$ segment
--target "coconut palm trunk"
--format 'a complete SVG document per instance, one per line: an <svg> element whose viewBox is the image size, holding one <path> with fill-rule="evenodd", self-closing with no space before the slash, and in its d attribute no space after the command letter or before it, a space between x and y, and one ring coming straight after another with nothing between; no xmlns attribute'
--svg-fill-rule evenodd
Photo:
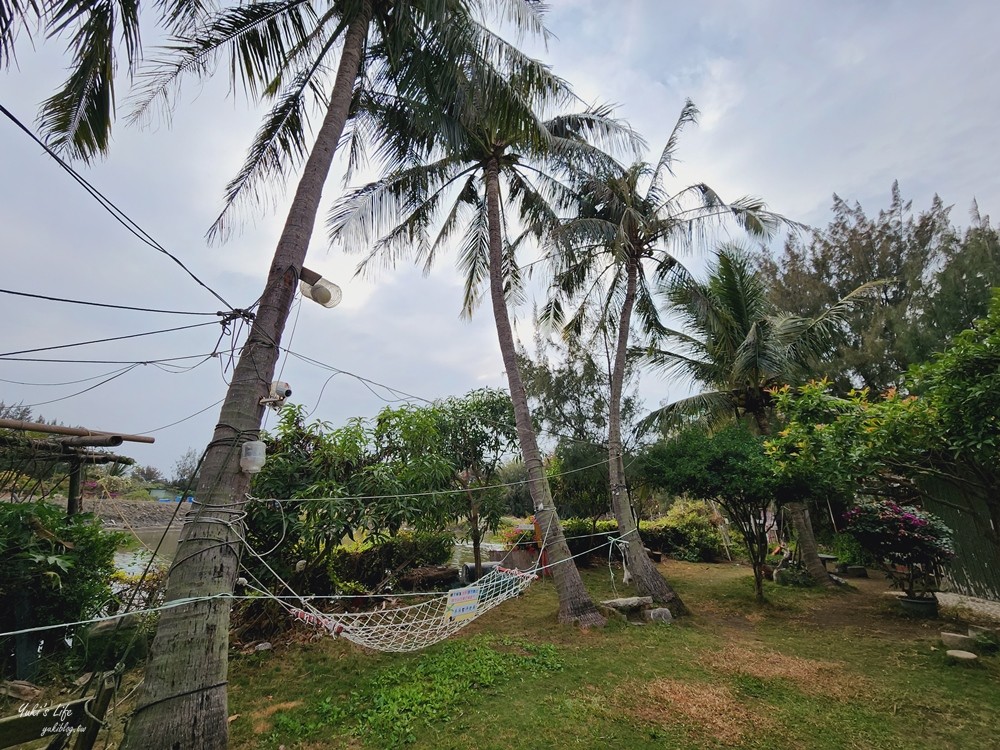
<svg viewBox="0 0 1000 750"><path fill-rule="evenodd" d="M819 556L818 547L805 504L801 502L788 502L783 506L795 531L800 555L804 566L816 583L823 586L832 587L837 585L828 573Z"/></svg>
<svg viewBox="0 0 1000 750"><path fill-rule="evenodd" d="M250 478L239 470L240 444L258 436L264 407L259 402L268 393L279 351L279 344L314 227L323 188L347 120L355 80L358 76L372 8L367 0L348 27L329 106L306 163L277 246L257 314L235 370L213 437L207 448L197 489L198 510L184 525L174 564L168 575L166 602L196 597L214 597L162 611L135 710L129 722L122 747L129 750L224 749L228 742L227 679L230 600L242 550L240 517Z"/></svg>
<svg viewBox="0 0 1000 750"><path fill-rule="evenodd" d="M627 491L626 478L624 468L621 429L621 409L627 351L632 311L635 300L638 269L636 259L628 261L625 296L618 323L616 347L611 376L608 433L609 467L610 488L613 511L618 524L619 534L627 543L626 559L632 576L641 593L668 607L675 616L687 613L685 605L677 594L648 557L638 531L637 523Z"/></svg>
<svg viewBox="0 0 1000 750"><path fill-rule="evenodd" d="M516 360L516 349L504 291L503 244L500 202L499 160L495 155L485 166L485 188L488 218L490 295L501 353L507 377L521 452L528 475L529 489L535 509L535 517L542 531L548 561L559 596L560 605L558 618L560 622L575 622L585 627L605 625L605 619L596 608L571 557L551 495L532 422L526 394Z"/></svg>

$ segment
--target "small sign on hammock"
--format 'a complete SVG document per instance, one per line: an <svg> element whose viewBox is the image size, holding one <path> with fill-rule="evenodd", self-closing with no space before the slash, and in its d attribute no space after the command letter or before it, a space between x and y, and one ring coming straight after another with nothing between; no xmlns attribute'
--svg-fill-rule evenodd
<svg viewBox="0 0 1000 750"><path fill-rule="evenodd" d="M460 588L449 590L445 613L445 619L449 622L461 622L474 619L478 613L480 590L480 586L468 586Z"/></svg>

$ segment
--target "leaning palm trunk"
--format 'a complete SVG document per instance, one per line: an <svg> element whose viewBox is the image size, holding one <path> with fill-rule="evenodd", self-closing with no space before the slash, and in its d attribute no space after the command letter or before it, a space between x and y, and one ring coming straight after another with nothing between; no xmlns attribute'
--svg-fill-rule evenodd
<svg viewBox="0 0 1000 750"><path fill-rule="evenodd" d="M230 601L225 597L233 591L241 551L242 529L239 521L250 479L239 467L240 445L258 436L263 410L259 400L267 394L274 371L281 337L310 240L324 184L347 119L354 83L358 74L371 12L371 4L367 2L348 28L329 107L304 169L273 259L259 309L233 375L213 438L207 448L197 490L200 511L185 523L175 561L168 575L166 602L196 597L217 597L167 609L161 614L135 710L127 726L123 747L135 750L226 748L228 740L227 683Z"/></svg>
<svg viewBox="0 0 1000 750"><path fill-rule="evenodd" d="M621 406L631 315L636 293L637 262L633 260L628 263L626 292L618 324L616 348L611 377L608 436L610 488L613 511L618 524L619 534L627 543L626 560L635 583L641 593L668 607L674 615L686 614L687 610L681 599L650 560L640 537L634 512L628 495L622 453L621 420Z"/></svg>
<svg viewBox="0 0 1000 750"><path fill-rule="evenodd" d="M788 502L783 506L788 512L790 522L795 532L800 556L805 568L818 585L831 587L836 585L835 581L829 575L819 556L818 548L812 526L804 502ZM759 406L754 411L754 415L760 434L766 436L771 434L771 423L763 409L763 399L759 398Z"/></svg>
<svg viewBox="0 0 1000 750"><path fill-rule="evenodd" d="M489 239L489 275L492 307L502 356L507 376L521 451L528 475L529 488L535 510L535 517L543 536L545 550L560 601L559 622L575 622L583 626L604 626L605 619L596 608L585 587L570 554L551 495L532 423L529 407L516 360L516 350L504 292L503 269L503 241L501 231L499 169L498 161L493 157L485 169L485 178Z"/></svg>
<svg viewBox="0 0 1000 750"><path fill-rule="evenodd" d="M820 558L811 523L804 502L791 502L784 505L796 534L799 552L806 569L817 584L832 587L835 583L828 573Z"/></svg>

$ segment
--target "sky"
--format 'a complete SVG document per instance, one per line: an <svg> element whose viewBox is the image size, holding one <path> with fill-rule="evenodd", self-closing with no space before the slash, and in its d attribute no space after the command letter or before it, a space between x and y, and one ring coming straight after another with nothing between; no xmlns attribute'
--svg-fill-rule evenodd
<svg viewBox="0 0 1000 750"><path fill-rule="evenodd" d="M678 151L677 186L706 181L727 200L752 194L789 219L824 227L834 193L874 213L887 205L893 179L918 212L937 194L953 208L952 220L963 226L974 198L983 214L1000 214L998 171L1000 104L1000 4L987 0L957 3L849 0L836 3L765 0L684 3L653 0L553 0L547 20L554 38L533 49L588 102L610 104L647 139L654 162L687 97L702 111L698 125L685 130ZM0 402L31 404L35 415L97 430L154 435L154 445L127 443L117 451L167 472L188 448L201 450L211 435L230 370L226 357L207 358L222 333L218 324L126 340L15 356L73 359L63 363L14 361L4 353L209 322L214 318L105 310L0 294ZM293 308L283 345L332 369L291 357L279 361L282 378L313 417L337 425L354 416L371 417L387 404L460 395L480 386L503 387L505 380L490 311L484 307L469 321L460 319L461 283L448 259L427 276L406 265L372 279L353 277L357 257L329 247L319 227L306 264L343 288L343 303L329 310L308 301ZM282 196L255 211L227 244L208 244L203 236L220 209L223 187L240 166L262 112L215 81L183 84L172 120L137 129L119 121L108 158L80 169L86 178L234 307L247 307L259 295L288 202ZM5 119L0 119L0 289L134 306L214 313L222 305L171 260L131 236L32 142ZM17 66L0 73L0 103L32 125L39 104L66 74L59 41L19 47ZM640 388L647 407L686 393L685 387L646 375ZM84 363L79 360L146 361L187 356L170 366ZM518 333L531 344L531 302L518 311ZM335 166L324 195L327 203L343 190L342 166ZM225 352L237 330L221 340Z"/></svg>

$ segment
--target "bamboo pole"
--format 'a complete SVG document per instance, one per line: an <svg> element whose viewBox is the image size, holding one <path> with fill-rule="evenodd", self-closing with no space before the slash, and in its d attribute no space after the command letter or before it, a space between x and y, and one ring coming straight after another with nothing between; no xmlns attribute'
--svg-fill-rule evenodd
<svg viewBox="0 0 1000 750"><path fill-rule="evenodd" d="M45 424L9 419L0 419L0 428L38 432L49 434L89 437L89 436L100 437L110 436L121 437L123 441L143 443L155 443L155 438L148 436L87 429Z"/></svg>

